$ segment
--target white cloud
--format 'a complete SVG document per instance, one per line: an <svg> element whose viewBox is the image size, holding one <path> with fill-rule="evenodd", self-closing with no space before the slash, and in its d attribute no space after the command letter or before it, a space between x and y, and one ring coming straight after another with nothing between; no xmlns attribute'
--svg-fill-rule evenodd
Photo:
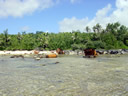
<svg viewBox="0 0 128 96"><path fill-rule="evenodd" d="M0 17L6 17L10 16L17 17L21 17L27 14L30 14L38 10L43 10L52 6L59 3L60 2L62 2L62 0L0 0ZM68 0L72 3L75 3L76 2L81 0Z"/></svg>
<svg viewBox="0 0 128 96"><path fill-rule="evenodd" d="M74 17L70 19L66 18L58 24L60 24L60 32L68 32L74 30L78 30L83 31L83 29L87 23L88 22L88 18L84 18L80 20L75 18L76 17Z"/></svg>
<svg viewBox="0 0 128 96"><path fill-rule="evenodd" d="M86 26L90 26L91 27L95 25L97 23L99 23L104 27L107 25L105 24L111 22L110 18L107 16L110 10L111 10L111 6L109 3L107 6L102 9L98 10L95 17L86 24Z"/></svg>
<svg viewBox="0 0 128 96"><path fill-rule="evenodd" d="M10 16L19 17L29 13L30 14L37 10L42 10L46 8L48 8L54 4L53 0L0 0L0 17L6 17Z"/></svg>
<svg viewBox="0 0 128 96"><path fill-rule="evenodd" d="M30 28L27 26L25 26L21 28L21 31L28 31Z"/></svg>
<svg viewBox="0 0 128 96"><path fill-rule="evenodd" d="M75 30L79 29L80 31L84 31L85 27L88 26L92 27L93 26L98 23L99 23L104 27L105 27L107 23L119 22L124 25L128 26L128 21L127 17L128 13L128 0L116 0L116 9L112 11L111 9L112 9L111 5L109 4L105 7L104 8L97 11L96 15L93 19L89 20L85 20L85 18L81 19L78 19L74 17L70 19L71 18L67 18L59 22L60 28L60 32L69 31ZM86 18L88 18L87 16ZM73 19L74 18L76 19Z"/></svg>
<svg viewBox="0 0 128 96"><path fill-rule="evenodd" d="M128 0L116 0L116 7L120 9L120 8L124 8L122 9L127 8L128 8Z"/></svg>

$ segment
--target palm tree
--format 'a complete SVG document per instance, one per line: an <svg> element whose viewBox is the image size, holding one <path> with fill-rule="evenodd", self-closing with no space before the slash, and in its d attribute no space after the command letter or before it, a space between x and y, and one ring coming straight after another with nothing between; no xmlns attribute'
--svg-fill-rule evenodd
<svg viewBox="0 0 128 96"><path fill-rule="evenodd" d="M86 29L85 29L88 34L91 30L88 25L87 27L86 25Z"/></svg>
<svg viewBox="0 0 128 96"><path fill-rule="evenodd" d="M116 32L120 26L120 24L121 23L117 22L113 24L113 27Z"/></svg>
<svg viewBox="0 0 128 96"><path fill-rule="evenodd" d="M93 26L93 32L96 33L96 26Z"/></svg>
<svg viewBox="0 0 128 96"><path fill-rule="evenodd" d="M100 24L98 22L95 27L98 33L100 33L102 28Z"/></svg>
<svg viewBox="0 0 128 96"><path fill-rule="evenodd" d="M115 23L110 24L109 22L106 28L106 31L109 32L110 32L115 35L117 35L117 31L119 30L120 24L119 22L117 22Z"/></svg>
<svg viewBox="0 0 128 96"><path fill-rule="evenodd" d="M4 39L4 46L7 47L8 43L10 40L8 33L8 29L6 29L6 31L5 29L3 33L4 33L3 41Z"/></svg>
<svg viewBox="0 0 128 96"><path fill-rule="evenodd" d="M4 48L4 43L3 34L0 34L0 50L3 50Z"/></svg>
<svg viewBox="0 0 128 96"><path fill-rule="evenodd" d="M21 34L20 33L19 31L17 37L17 38L19 42L19 44L22 38Z"/></svg>

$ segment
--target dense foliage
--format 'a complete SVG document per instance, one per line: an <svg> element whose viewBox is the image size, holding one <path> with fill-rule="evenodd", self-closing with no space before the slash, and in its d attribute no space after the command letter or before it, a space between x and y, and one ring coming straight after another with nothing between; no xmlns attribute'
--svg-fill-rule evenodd
<svg viewBox="0 0 128 96"><path fill-rule="evenodd" d="M24 32L13 35L12 34L8 34L8 30L7 29L2 33L0 35L0 50L31 50L35 49L44 50L54 50L58 48L60 48L64 50L70 49L74 50L79 49L91 48L102 49L120 49L118 48L127 49L128 47L128 29L126 26L122 25L119 24L121 23L115 22L117 23L107 24L107 25L105 29L102 29L101 25L100 24L96 24L92 29L94 31L91 31L91 30L88 26L85 28L86 32L75 31L69 32L51 33L47 33L40 31L35 32L37 33L28 33Z"/></svg>

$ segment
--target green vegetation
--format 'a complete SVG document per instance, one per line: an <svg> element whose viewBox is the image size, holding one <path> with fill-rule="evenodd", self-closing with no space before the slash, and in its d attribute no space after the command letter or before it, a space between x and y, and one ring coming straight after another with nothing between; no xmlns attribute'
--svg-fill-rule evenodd
<svg viewBox="0 0 128 96"><path fill-rule="evenodd" d="M91 33L91 29L87 26L88 27L85 27L86 32L74 31L70 32L52 33L46 33L41 31L37 31L34 35L34 33L28 33L24 32L13 35L12 34L8 34L8 29L7 29L2 33L0 35L0 50L32 50L37 48L41 50L54 50L58 48L60 48L64 50L70 49L74 50L79 49L81 50L87 48L106 49L127 49L128 47L128 29L126 26L122 25L119 24L121 23L115 22L117 23L107 24L107 25L105 29L104 30L100 24L96 24L92 29L93 30Z"/></svg>

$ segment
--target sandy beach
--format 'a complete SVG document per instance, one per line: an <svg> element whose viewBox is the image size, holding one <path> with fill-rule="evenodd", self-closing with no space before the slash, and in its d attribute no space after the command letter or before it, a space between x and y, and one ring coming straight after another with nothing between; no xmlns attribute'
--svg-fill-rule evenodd
<svg viewBox="0 0 128 96"><path fill-rule="evenodd" d="M0 55L31 55L35 54L35 50L27 51L29 50L26 50L22 51L0 51ZM55 50L51 51L37 51L39 55L40 54L45 54L45 55L53 53L57 54Z"/></svg>

